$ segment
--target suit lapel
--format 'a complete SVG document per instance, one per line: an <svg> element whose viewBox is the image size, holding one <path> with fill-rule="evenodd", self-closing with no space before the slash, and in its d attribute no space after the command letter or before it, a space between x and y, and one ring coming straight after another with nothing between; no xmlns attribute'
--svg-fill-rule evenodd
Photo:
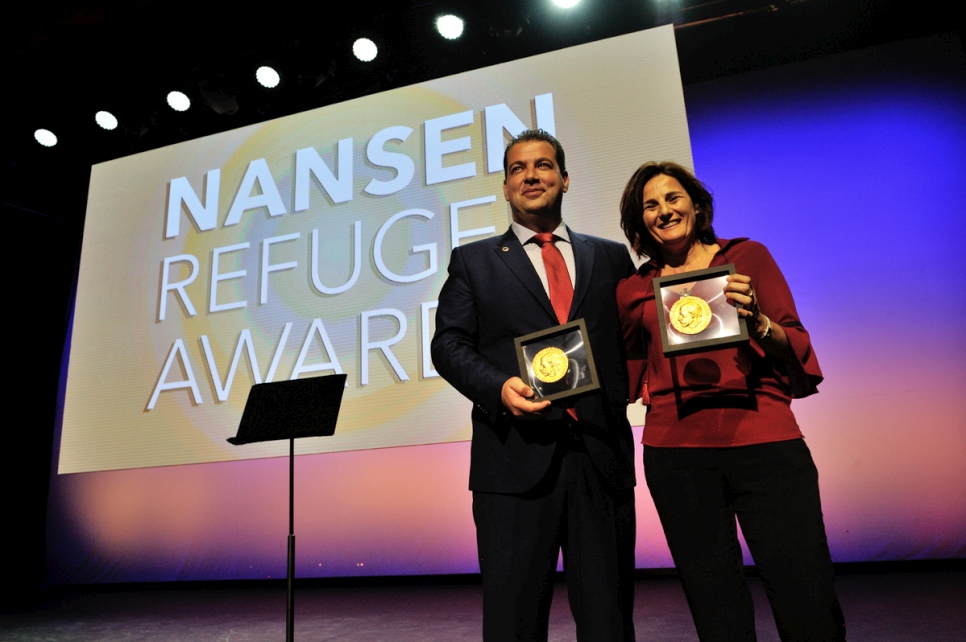
<svg viewBox="0 0 966 642"><path fill-rule="evenodd" d="M508 268L512 274L533 296L550 317L556 323L556 317L548 297L531 261L511 228L496 243L494 250L499 258ZM494 287L502 287L498 282Z"/></svg>
<svg viewBox="0 0 966 642"><path fill-rule="evenodd" d="M580 235L575 233L568 227L568 232L570 236L574 256L576 273L574 297L572 302L569 321L579 317L578 311L591 286L591 279L595 257L595 245Z"/></svg>

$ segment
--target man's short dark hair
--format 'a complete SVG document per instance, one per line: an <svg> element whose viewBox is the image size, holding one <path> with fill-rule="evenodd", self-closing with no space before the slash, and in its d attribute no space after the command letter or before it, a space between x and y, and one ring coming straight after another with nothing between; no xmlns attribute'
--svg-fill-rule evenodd
<svg viewBox="0 0 966 642"><path fill-rule="evenodd" d="M666 175L676 179L686 191L696 209L695 221L697 228L697 240L707 244L714 244L717 238L712 226L714 209L712 193L690 170L676 163L668 161L657 162L651 161L640 166L628 181L620 201L621 226L629 242L639 256L645 255L660 262L661 256L659 248L644 225L643 218L644 205L643 190L646 184L655 176Z"/></svg>
<svg viewBox="0 0 966 642"><path fill-rule="evenodd" d="M563 148L559 141L552 135L542 129L528 129L513 137L507 146L504 153L503 162L505 181L508 175L508 152L515 144L534 141L540 141L549 143L555 149L556 162L560 171L562 174L566 172L565 157L565 153Z"/></svg>

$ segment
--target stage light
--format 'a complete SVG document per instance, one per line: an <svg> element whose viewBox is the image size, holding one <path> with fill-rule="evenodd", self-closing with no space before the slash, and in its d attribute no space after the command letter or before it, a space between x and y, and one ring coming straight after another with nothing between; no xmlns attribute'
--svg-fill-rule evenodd
<svg viewBox="0 0 966 642"><path fill-rule="evenodd" d="M561 8L568 9L573 7L579 3L579 0L553 0L554 4Z"/></svg>
<svg viewBox="0 0 966 642"><path fill-rule="evenodd" d="M35 140L40 144L46 147L52 147L56 145L58 141L56 135L49 130L41 128L36 130L34 133Z"/></svg>
<svg viewBox="0 0 966 642"><path fill-rule="evenodd" d="M118 120L114 115L107 111L98 111L95 115L95 122L102 128L106 130L114 130L118 125Z"/></svg>
<svg viewBox="0 0 966 642"><path fill-rule="evenodd" d="M436 25L438 31L444 38L452 40L460 37L463 31L464 23L462 19L454 15L449 14L437 18Z"/></svg>
<svg viewBox="0 0 966 642"><path fill-rule="evenodd" d="M376 56L378 52L376 44L371 40L367 38L358 38L353 45L353 53L360 61L367 62L372 61Z"/></svg>
<svg viewBox="0 0 966 642"><path fill-rule="evenodd" d="M276 87L280 81L280 77L277 71L272 67L262 65L256 71L256 79L263 87L270 88Z"/></svg>
<svg viewBox="0 0 966 642"><path fill-rule="evenodd" d="M179 91L171 91L167 96L167 101L170 107L175 110L181 112L186 111L190 106L190 99L183 93Z"/></svg>

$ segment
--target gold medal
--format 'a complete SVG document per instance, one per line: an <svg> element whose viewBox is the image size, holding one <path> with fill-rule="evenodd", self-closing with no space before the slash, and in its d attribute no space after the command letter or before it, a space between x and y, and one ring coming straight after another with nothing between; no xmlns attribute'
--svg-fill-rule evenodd
<svg viewBox="0 0 966 642"><path fill-rule="evenodd" d="M699 334L708 327L712 318L712 312L708 303L699 297L690 295L690 291L685 289L679 299L673 304L669 313L670 322L674 329L681 333L691 335Z"/></svg>
<svg viewBox="0 0 966 642"><path fill-rule="evenodd" d="M548 347L539 351L534 357L532 361L532 366L534 375L540 382L547 383L553 383L561 379L567 372L569 368L569 360L565 352L557 347Z"/></svg>

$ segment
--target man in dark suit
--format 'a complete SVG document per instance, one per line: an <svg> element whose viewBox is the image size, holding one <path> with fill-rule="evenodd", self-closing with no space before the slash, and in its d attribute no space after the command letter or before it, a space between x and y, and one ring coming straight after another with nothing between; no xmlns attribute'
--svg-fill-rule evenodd
<svg viewBox="0 0 966 642"><path fill-rule="evenodd" d="M559 552L563 552L569 599L580 640L616 641L634 638L632 616L635 525L633 438L626 416L627 392L623 344L617 316L615 290L618 281L634 271L627 248L619 243L574 233L562 223L562 199L569 186L563 149L555 138L541 130L527 130L512 140L504 155L504 193L514 220L506 234L453 249L448 278L440 294L431 354L437 371L473 403L470 484L484 592L483 626L485 640L546 640L553 581ZM537 399L532 388L520 378L514 338L583 317L597 366L600 388L567 404Z"/></svg>

